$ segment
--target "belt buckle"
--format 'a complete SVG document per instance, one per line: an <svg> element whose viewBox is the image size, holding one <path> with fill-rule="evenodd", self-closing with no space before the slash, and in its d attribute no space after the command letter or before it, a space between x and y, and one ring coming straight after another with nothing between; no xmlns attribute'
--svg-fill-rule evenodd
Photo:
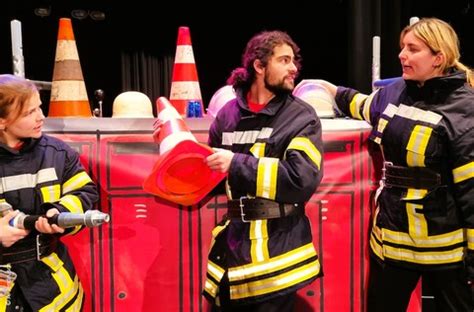
<svg viewBox="0 0 474 312"><path fill-rule="evenodd" d="M41 261L41 248L40 250L41 246L40 239L40 234L36 235L36 256L38 261Z"/></svg>
<svg viewBox="0 0 474 312"><path fill-rule="evenodd" d="M382 171L382 175L381 180L384 188L389 188L392 186L388 186L386 183L386 165L394 166L393 165L393 163L388 161L384 161L383 164Z"/></svg>
<svg viewBox="0 0 474 312"><path fill-rule="evenodd" d="M245 218L245 214L243 208L244 208L243 199L249 198L246 196L241 196L239 199L239 205L240 209L241 217L242 222L247 223L251 222L249 221L251 220L246 220Z"/></svg>

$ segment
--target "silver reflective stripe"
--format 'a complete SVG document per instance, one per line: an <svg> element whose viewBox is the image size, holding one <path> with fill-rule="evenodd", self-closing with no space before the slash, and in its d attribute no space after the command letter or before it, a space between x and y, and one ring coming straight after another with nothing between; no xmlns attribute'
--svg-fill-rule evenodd
<svg viewBox="0 0 474 312"><path fill-rule="evenodd" d="M260 130L260 131L256 130L246 131L224 132L222 135L222 145L230 146L234 144L251 144L255 143L257 139L268 139L271 135L274 129L265 127Z"/></svg>
<svg viewBox="0 0 474 312"><path fill-rule="evenodd" d="M0 194L7 192L12 191L29 188L33 188L37 185L46 182L54 181L58 180L56 172L54 168L48 168L39 170L36 174L23 174L5 177L0 178Z"/></svg>
<svg viewBox="0 0 474 312"><path fill-rule="evenodd" d="M429 111L424 110L414 107L401 104L398 109L396 113L396 115L412 120L417 121L421 121L429 123L435 125L439 123L442 118L442 116L436 113Z"/></svg>

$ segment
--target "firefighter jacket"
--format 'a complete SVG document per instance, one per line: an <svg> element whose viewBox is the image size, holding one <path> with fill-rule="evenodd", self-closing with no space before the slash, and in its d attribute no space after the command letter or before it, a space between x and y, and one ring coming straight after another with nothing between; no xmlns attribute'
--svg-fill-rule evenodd
<svg viewBox="0 0 474 312"><path fill-rule="evenodd" d="M474 89L466 83L466 73L454 71L448 75L427 80L422 87L418 87L414 81L406 81L399 79L386 87L378 90L368 96L349 88L339 87L335 98L339 108L346 114L358 119L364 119L372 125L371 139L381 145L385 161L399 166L428 168L440 175L441 185L434 188L418 187L420 188L384 187L382 182L377 202L378 206L370 238L371 251L377 260L421 270L447 269L461 266L466 259L470 267L474 267L471 258L474 251Z"/></svg>
<svg viewBox="0 0 474 312"><path fill-rule="evenodd" d="M78 153L61 140L44 135L39 139L27 139L20 150L14 150L0 143L0 201L6 201L15 209L29 215L43 215L51 208L56 208L61 212L82 213L92 208L98 197L98 193L94 184L80 163ZM24 297L33 311L58 311L68 308L79 311L82 305L84 293L81 285L65 246L58 239L59 234L52 235L40 234L33 229L28 236L8 248L4 247L1 251L4 257L8 254L36 250L36 243L37 237L51 245L56 245L52 253L46 255L42 255L40 260L34 259L17 263L11 262L11 269L18 275L13 288L19 287ZM66 229L65 233L70 235L79 231L81 227ZM6 300L0 300L0 310L4 311Z"/></svg>
<svg viewBox="0 0 474 312"><path fill-rule="evenodd" d="M231 150L234 154L228 173L227 184L227 199L238 199L243 196L262 198L282 203L304 203L309 200L322 179L322 153L321 124L312 107L289 94L281 95L274 98L258 113L251 112L241 90L236 90L237 98L229 102L220 110L209 131L209 146ZM207 277L204 288L204 295L213 302L219 295L219 286L225 274L228 279L230 302L237 304L259 303L277 296L293 292L311 282L322 274L318 257L312 242L312 235L309 220L303 213L280 218L244 222L240 219L223 220L213 231L213 241L209 256Z"/></svg>

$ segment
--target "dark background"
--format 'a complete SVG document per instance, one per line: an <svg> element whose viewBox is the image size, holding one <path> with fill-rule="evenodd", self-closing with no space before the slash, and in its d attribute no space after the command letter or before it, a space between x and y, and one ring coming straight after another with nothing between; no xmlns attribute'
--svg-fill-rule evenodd
<svg viewBox="0 0 474 312"><path fill-rule="evenodd" d="M134 88L123 78L129 74L123 64L124 53L137 52L147 56L163 59L174 59L178 26L186 26L190 28L194 53L204 105L208 103L214 92L224 84L231 70L240 65L240 56L249 38L258 31L276 29L287 31L301 48L303 63L300 79L324 78L337 84L354 86L365 92L369 92L371 87L372 36L379 35L382 39L382 77L386 78L400 75L398 38L400 30L408 23L410 17L439 17L451 23L461 39L462 61L469 66L474 66L473 20L474 0L429 1L421 0L333 0L302 3L294 2L232 2L211 8L203 2L190 4L183 2L163 3L138 0L118 5L117 1L103 0L90 1L64 0L12 1L3 1L0 16L0 37L2 41L0 52L0 73L12 73L10 26L10 21L15 18L22 22L23 44L26 77L33 80L52 81L59 17L71 17L72 9L98 10L105 13L105 21L96 21L88 17L82 20L72 18L73 28L83 73L91 105L95 105L94 90L101 89L105 90L104 116L110 116L113 99L122 92L133 89L147 93L153 101L159 96L169 96L170 73L166 72L162 87L151 91L142 85ZM34 7L50 7L51 13L47 18L34 15ZM49 94L43 94L44 107L47 112Z"/></svg>

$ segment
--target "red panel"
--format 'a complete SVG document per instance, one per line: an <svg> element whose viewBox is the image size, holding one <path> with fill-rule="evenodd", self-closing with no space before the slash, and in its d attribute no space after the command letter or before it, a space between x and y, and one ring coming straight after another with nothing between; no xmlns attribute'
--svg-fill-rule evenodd
<svg viewBox="0 0 474 312"><path fill-rule="evenodd" d="M157 311L157 303L166 303L167 311L179 311L180 282L180 272L186 264L180 256L182 243L180 234L179 219L180 211L178 207L155 201L154 197L134 196L112 196L111 201L112 236L113 240L109 242L111 249L111 261L113 288L111 300L115 311Z"/></svg>
<svg viewBox="0 0 474 312"><path fill-rule="evenodd" d="M221 219L226 210L226 196L213 197L201 207L180 207L144 193L140 186L156 161L158 150L150 134L86 135L57 135L79 150L82 162L99 185L101 194L101 210L111 213L111 223L92 230L86 230L66 240L86 292L86 311L185 311L196 312L207 311L207 305L200 293L205 279L207 253L210 247L212 229ZM313 241L319 253L325 276L298 292L297 311L363 311L367 268L367 232L370 214L370 196L376 183L372 176L375 172L366 147L367 130L355 131L323 132L323 140L325 144L324 165L325 174L321 185L307 207L307 214L312 223ZM420 311L420 290L414 295L409 312ZM194 134L199 142L207 142L207 132L200 131Z"/></svg>

